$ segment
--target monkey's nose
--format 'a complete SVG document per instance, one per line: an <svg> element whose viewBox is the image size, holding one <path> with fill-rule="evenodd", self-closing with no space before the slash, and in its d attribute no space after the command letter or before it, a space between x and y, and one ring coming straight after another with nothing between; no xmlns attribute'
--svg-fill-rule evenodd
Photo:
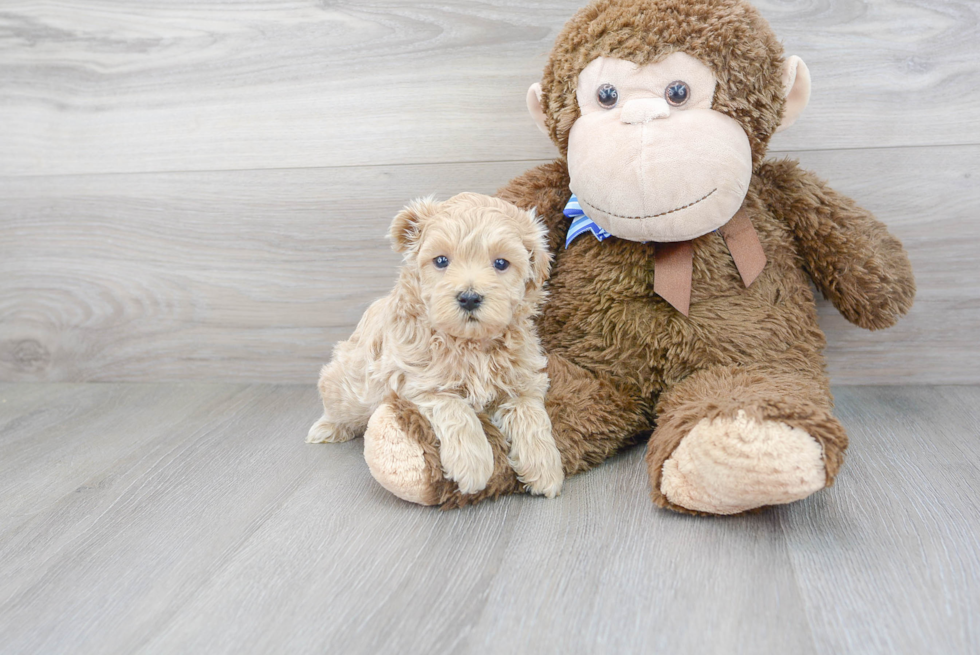
<svg viewBox="0 0 980 655"><path fill-rule="evenodd" d="M457 300L462 309L468 312L473 312L479 307L484 297L472 291L465 291L457 295Z"/></svg>
<svg viewBox="0 0 980 655"><path fill-rule="evenodd" d="M628 101L622 108L620 118L623 123L632 124L643 124L655 119L668 117L670 112L670 108L667 102L664 98L642 98Z"/></svg>

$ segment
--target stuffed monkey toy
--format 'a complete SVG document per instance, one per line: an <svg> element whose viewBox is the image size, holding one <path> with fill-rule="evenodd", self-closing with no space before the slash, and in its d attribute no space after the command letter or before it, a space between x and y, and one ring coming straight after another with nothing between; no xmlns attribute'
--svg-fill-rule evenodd
<svg viewBox="0 0 980 655"><path fill-rule="evenodd" d="M527 94L531 116L557 146L561 156L514 179L497 195L525 209L535 208L547 225L554 262L547 301L537 326L548 356L548 409L566 477L585 471L630 445L646 439L651 496L656 505L687 513L732 514L802 499L832 484L842 465L848 437L834 416L811 282L850 322L872 331L890 326L911 307L916 287L907 253L881 222L792 161L765 159L769 137L794 123L809 101L810 73L798 57L787 57L765 20L744 0L597 0L578 12L559 34L541 79ZM507 446L491 420L481 417L495 454L495 469L484 490L465 495L442 474L436 437L416 408L393 392L378 410L365 435L365 455L374 476L385 488L412 502L453 507L524 490L507 459Z"/></svg>

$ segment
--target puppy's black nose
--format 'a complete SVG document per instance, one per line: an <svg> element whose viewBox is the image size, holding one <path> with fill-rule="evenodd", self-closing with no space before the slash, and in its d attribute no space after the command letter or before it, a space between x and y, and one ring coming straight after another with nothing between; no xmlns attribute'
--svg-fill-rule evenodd
<svg viewBox="0 0 980 655"><path fill-rule="evenodd" d="M458 302L462 309L468 312L472 312L478 308L482 302L483 298L482 296L472 291L464 291L457 296Z"/></svg>

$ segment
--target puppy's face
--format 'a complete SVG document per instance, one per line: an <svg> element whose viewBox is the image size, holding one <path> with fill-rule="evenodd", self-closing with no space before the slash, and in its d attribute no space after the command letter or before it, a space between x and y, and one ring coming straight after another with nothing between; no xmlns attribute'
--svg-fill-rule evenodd
<svg viewBox="0 0 980 655"><path fill-rule="evenodd" d="M417 202L398 215L392 226L392 236L396 249L406 253L406 264L415 268L429 321L435 328L458 338L483 339L498 336L513 322L515 313L527 309L528 294L539 290L547 275L550 260L546 250L544 228L531 214L501 200L476 194L462 194L443 203Z"/></svg>
<svg viewBox="0 0 980 655"><path fill-rule="evenodd" d="M517 229L501 213L490 210L481 212L482 224L468 225L444 213L436 214L423 232L417 260L422 294L432 325L456 337L467 338L485 338L499 335L512 321L514 312L524 298L526 280L530 265L530 255L523 247Z"/></svg>

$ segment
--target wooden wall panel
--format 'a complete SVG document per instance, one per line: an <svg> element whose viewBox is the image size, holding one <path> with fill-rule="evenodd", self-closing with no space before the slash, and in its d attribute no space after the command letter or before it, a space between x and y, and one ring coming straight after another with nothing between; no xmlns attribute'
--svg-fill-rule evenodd
<svg viewBox="0 0 980 655"><path fill-rule="evenodd" d="M433 193L442 198L463 190L490 192L536 162L511 162L290 170L0 178L0 197L4 198L0 247L0 380L218 380L312 382L332 343L347 336L368 303L389 290L399 261L383 239L390 219L408 198ZM829 340L830 368L837 383L980 382L980 353L975 345L980 316L976 244L980 242L975 171L980 170L980 146L791 153L880 216L910 249L920 290L913 313L892 329L871 334L848 324L827 304L820 309Z"/></svg>
<svg viewBox="0 0 980 655"><path fill-rule="evenodd" d="M552 158L553 146L533 126L524 109L525 89L539 77L557 30L585 0L556 0L528 3L511 0L449 0L435 4L398 0L350 3L256 0L246 3L211 0L177 0L163 4L112 0L48 2L5 0L0 21L0 175L78 174L528 160ZM979 4L973 0L763 0L757 3L789 50L808 60L814 79L814 98L805 118L773 143L779 151L816 149L977 143L980 127Z"/></svg>
<svg viewBox="0 0 980 655"><path fill-rule="evenodd" d="M391 289L398 261L384 239L391 217L409 198L434 192L445 196L462 189L492 192L497 184L526 168L526 163L454 166L449 165L297 170L14 178L0 180L0 196L5 197L4 228L0 234L0 379L91 380L195 379L311 381L334 341L346 337L370 301Z"/></svg>
<svg viewBox="0 0 980 655"><path fill-rule="evenodd" d="M445 197L462 189L491 192L515 174L556 152L525 115L524 88L538 77L557 30L583 1L451 0L433 5L405 0L350 3L190 0L146 4L127 0L52 3L8 0L0 11L0 380L210 380L309 381L335 341L347 335L367 303L388 290L398 261L382 240L389 218L408 199L433 192ZM814 76L814 98L800 123L773 140L772 152L795 155L881 216L910 247L921 292L911 316L893 330L872 334L851 327L825 304L820 310L829 338L830 369L837 383L980 381L980 357L973 343L980 321L976 259L980 114L980 5L970 0L757 0L789 51L805 58Z"/></svg>

